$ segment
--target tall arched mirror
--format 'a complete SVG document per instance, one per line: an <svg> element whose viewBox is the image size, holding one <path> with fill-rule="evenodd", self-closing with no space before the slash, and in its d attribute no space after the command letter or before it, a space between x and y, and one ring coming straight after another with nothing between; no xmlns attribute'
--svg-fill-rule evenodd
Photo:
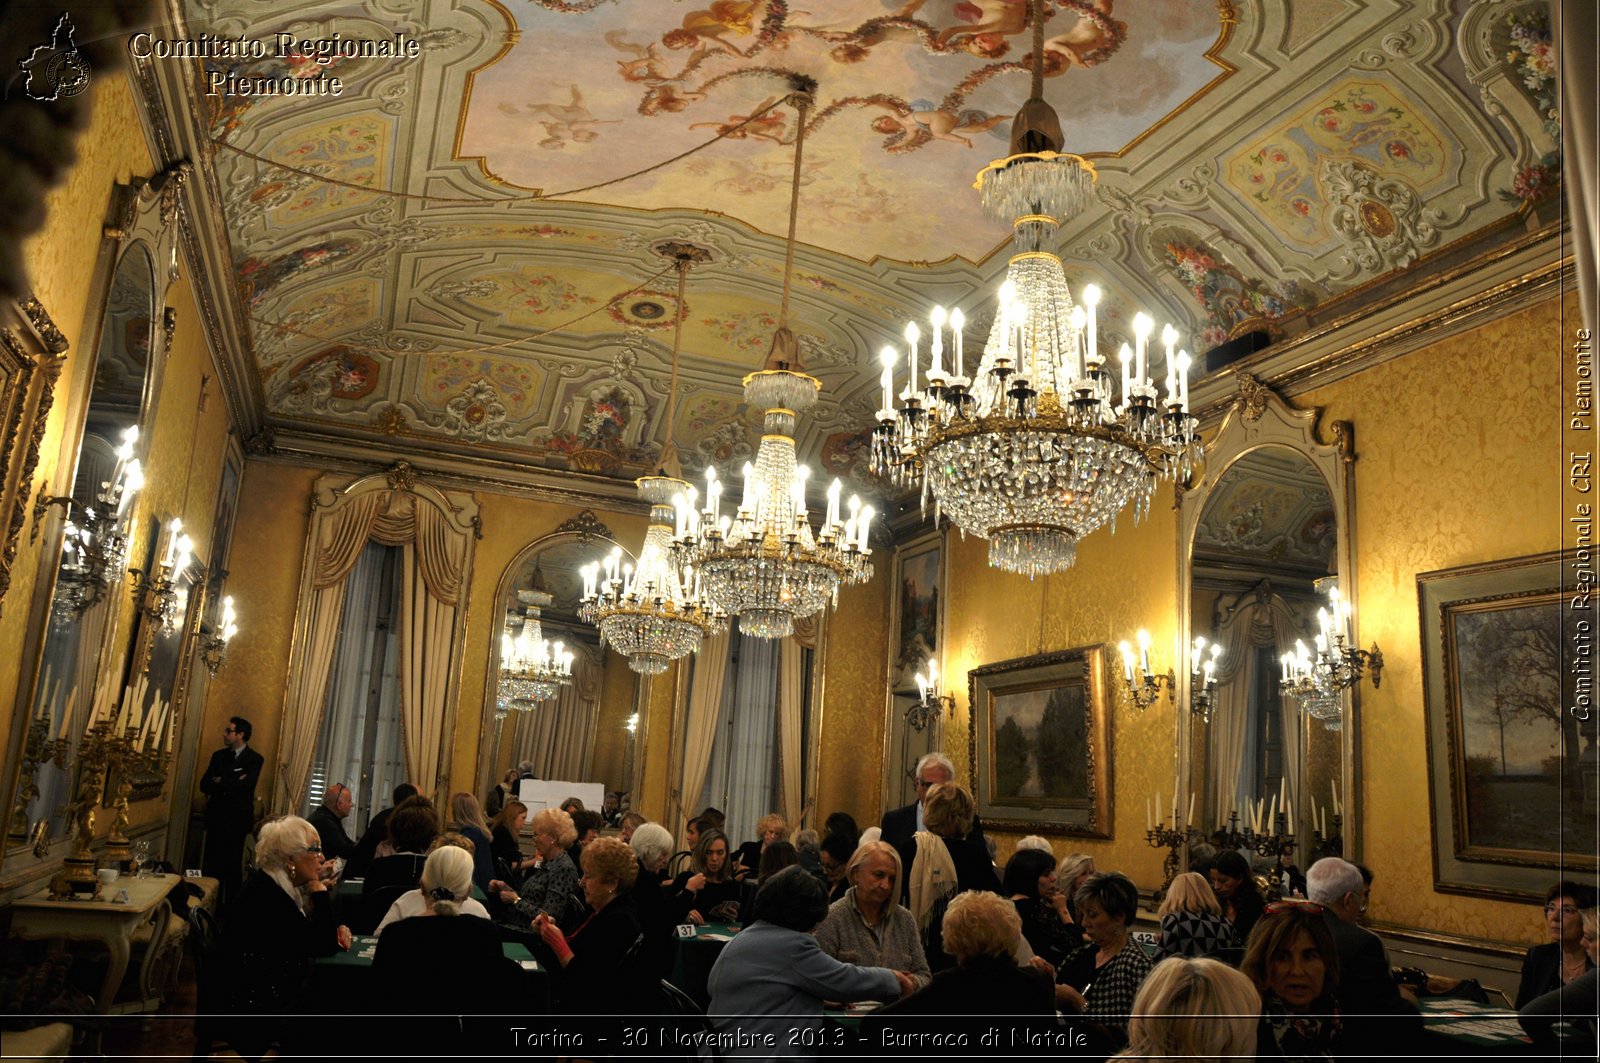
<svg viewBox="0 0 1600 1063"><path fill-rule="evenodd" d="M161 539L157 519L138 508L138 490L170 335L164 306L167 289L176 277L176 200L183 169L118 187L102 247L102 298L84 330L84 348L93 355L76 363L63 387L74 400L52 480L40 486L29 532L43 545L38 586L54 588L49 596L37 595L26 645L18 648L28 662L18 700L30 708L13 748L6 857L48 856L73 828L67 805L82 790L77 752L95 716L107 720L123 699L132 668L144 659L133 644L128 606L129 566L140 566ZM140 735L153 751L165 749L166 732L152 742L153 725Z"/></svg>
<svg viewBox="0 0 1600 1063"><path fill-rule="evenodd" d="M1333 444L1316 439L1317 410L1295 410L1250 378L1241 376L1241 393L1208 448L1204 476L1182 501L1185 642L1192 646L1197 636L1220 648L1208 714L1190 713L1185 744L1191 792L1196 796L1197 824L1228 829L1231 814L1240 830L1252 822L1257 801L1285 812L1285 824L1299 839L1294 857L1303 868L1312 857L1313 830L1334 837L1335 797L1342 803L1353 782L1357 704L1352 693L1321 703L1282 694L1283 654L1314 645L1334 587L1350 602L1355 594L1350 556L1349 426L1335 425ZM1342 849L1354 853L1352 824L1342 821Z"/></svg>
<svg viewBox="0 0 1600 1063"><path fill-rule="evenodd" d="M527 762L538 779L601 783L608 790L627 794L636 788L640 685L625 659L601 646L597 629L577 617L583 586L581 568L618 548L609 531L586 513L587 520L576 521L525 546L507 567L497 592L498 619L489 653L484 713L493 726L485 729L480 793L489 793L508 770ZM571 655L570 675L547 697L521 697L529 691L507 689L503 659L506 643L525 644L537 637Z"/></svg>

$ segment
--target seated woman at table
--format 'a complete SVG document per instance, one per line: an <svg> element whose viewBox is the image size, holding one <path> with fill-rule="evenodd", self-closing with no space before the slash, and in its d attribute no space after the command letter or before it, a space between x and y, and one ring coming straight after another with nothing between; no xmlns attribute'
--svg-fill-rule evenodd
<svg viewBox="0 0 1600 1063"><path fill-rule="evenodd" d="M638 865L637 874L631 892L631 897L644 939L639 961L657 978L667 978L671 968L675 921L659 874L673 855L675 841L668 830L660 824L645 822L635 828L628 844L633 851Z"/></svg>
<svg viewBox="0 0 1600 1063"><path fill-rule="evenodd" d="M309 822L297 816L285 816L261 826L255 851L256 869L227 908L216 973L207 979L209 993L217 993L216 999L206 1001L204 1010L229 1015L281 1015L296 1012L314 959L350 947L350 929L336 924L323 866L319 834ZM260 1055L281 1030L264 1019L259 1021L223 1021L218 1030L242 1056Z"/></svg>
<svg viewBox="0 0 1600 1063"><path fill-rule="evenodd" d="M747 1035L769 1034L787 1052L792 1031L823 1030L823 1001L892 1000L912 992L913 982L908 972L843 963L826 954L811 932L827 913L826 895L813 876L798 865L780 870L756 893L756 922L722 948L708 979L710 1021L720 1031L741 1031ZM774 1053L757 1042L756 1046L724 1049L727 1054L766 1057Z"/></svg>
<svg viewBox="0 0 1600 1063"><path fill-rule="evenodd" d="M372 971L379 990L372 998L394 1014L422 1014L470 1011L481 1004L483 977L504 964L500 935L481 906L468 896L472 887L473 857L462 848L446 845L434 850L426 859L419 890L405 896L421 898L420 909L387 925L375 951ZM428 977L438 971L460 976L473 971L473 977Z"/></svg>
<svg viewBox="0 0 1600 1063"><path fill-rule="evenodd" d="M787 841L789 834L789 828L783 815L775 812L763 816L757 823L757 840L744 843L739 847L735 858L738 865L744 868L745 872L753 874L759 870L761 854L774 842Z"/></svg>
<svg viewBox="0 0 1600 1063"><path fill-rule="evenodd" d="M519 839L522 828L527 818L527 806L519 801L511 798L504 806L491 825L491 854L496 870L496 877L504 881L513 889L519 888L526 870L538 863L538 856L525 856L521 851Z"/></svg>
<svg viewBox="0 0 1600 1063"><path fill-rule="evenodd" d="M850 886L845 874L849 860L859 846L858 841L844 834L826 834L819 843L818 864L821 870L830 903L841 899Z"/></svg>
<svg viewBox="0 0 1600 1063"><path fill-rule="evenodd" d="M1257 1058L1313 1059L1334 1057L1335 1043L1343 1025L1337 1000L1340 970L1338 951L1321 905L1303 901L1278 901L1267 906L1251 934L1240 969L1253 982L1262 999L1262 1012L1257 1031Z"/></svg>
<svg viewBox="0 0 1600 1063"><path fill-rule="evenodd" d="M474 869L473 874L473 884L487 895L489 883L495 876L492 849L491 830L484 817L476 797L466 792L457 792L451 796L450 805L449 829L462 834L473 844Z"/></svg>
<svg viewBox="0 0 1600 1063"><path fill-rule="evenodd" d="M1129 1022L1129 1046L1118 1058L1156 1063L1174 1059L1188 1059L1208 1063L1254 1058L1257 1048L1257 1017L1261 1012L1261 998L1248 977L1220 961L1208 958L1192 959L1180 956L1162 960L1145 980L1135 998Z"/></svg>
<svg viewBox="0 0 1600 1063"><path fill-rule="evenodd" d="M430 885L428 867L433 864L435 854L445 848L452 848L471 857L473 843L461 834L446 832L438 836L430 847L418 888L403 894L395 900L372 933L380 938L389 926L398 921L423 914L429 910L427 894L430 890L444 883L435 882ZM451 899L457 914L489 920L489 912L483 904L469 895ZM453 867L458 858L449 857Z"/></svg>
<svg viewBox="0 0 1600 1063"><path fill-rule="evenodd" d="M1242 943L1248 941L1254 925L1266 903L1259 890L1248 862L1242 854L1235 850L1228 850L1219 854L1210 871L1210 881L1217 896L1222 913L1232 926L1237 940Z"/></svg>
<svg viewBox="0 0 1600 1063"><path fill-rule="evenodd" d="M609 999L633 1006L654 995L653 988L658 979L629 956L641 934L640 924L628 895L637 880L638 862L631 847L613 838L596 838L584 849L582 887L591 915L566 935L549 915L541 914L534 921L533 929L560 964L553 981L552 994L557 1004L576 1014L604 1011L603 1003Z"/></svg>
<svg viewBox="0 0 1600 1063"><path fill-rule="evenodd" d="M800 863L797 849L787 841L781 840L770 843L761 853L756 873L741 880L740 905L740 920L742 925L747 926L754 921L754 910L753 901L760 885L782 868Z"/></svg>
<svg viewBox="0 0 1600 1063"><path fill-rule="evenodd" d="M1582 933L1581 940L1589 961L1589 968L1560 988L1534 998L1519 1009L1519 1022L1533 1040L1535 1050L1541 1053L1579 1057L1596 1055L1597 993L1600 989L1600 970L1595 965L1600 958L1600 910L1589 906L1581 912Z"/></svg>
<svg viewBox="0 0 1600 1063"><path fill-rule="evenodd" d="M369 867L363 885L363 897L370 897L377 892L398 887L400 892L414 888L419 880L428 848L440 832L440 821L435 807L427 797L419 795L407 799L395 808L388 821L388 843L391 853L376 858ZM393 898L385 900L385 908Z"/></svg>
<svg viewBox="0 0 1600 1063"><path fill-rule="evenodd" d="M708 922L736 922L738 918L739 884L730 874L727 838L719 828L707 828L701 831L691 857L691 866L675 878L668 890L669 901L675 922L702 925Z"/></svg>
<svg viewBox="0 0 1600 1063"><path fill-rule="evenodd" d="M902 869L898 852L888 843L877 841L861 844L847 864L846 877L850 884L844 896L830 905L828 913L814 933L823 951L841 962L905 971L911 975L916 989L926 987L931 975L914 919L906 908L899 904Z"/></svg>
<svg viewBox="0 0 1600 1063"><path fill-rule="evenodd" d="M1019 846L1006 865L1003 877L1001 895L1010 897L1021 920L1021 931L1034 954L1044 959L1054 971L1075 950L1083 944L1083 931L1070 914L1065 894L1058 888L1057 863L1052 851Z"/></svg>
<svg viewBox="0 0 1600 1063"><path fill-rule="evenodd" d="M1238 948L1232 925L1222 917L1220 904L1210 884L1197 873L1190 871L1175 877L1158 912L1160 919L1160 940L1157 959L1180 955L1192 957L1216 956L1223 951Z"/></svg>
<svg viewBox="0 0 1600 1063"><path fill-rule="evenodd" d="M485 815L492 819L497 817L507 802L515 798L521 771L514 767L508 769L490 793L484 808Z"/></svg>
<svg viewBox="0 0 1600 1063"><path fill-rule="evenodd" d="M1087 941L1062 964L1057 979L1056 999L1065 1013L1078 1012L1101 1029L1110 1044L1120 1049L1127 1041L1127 1022L1135 995L1154 964L1128 929L1137 912L1138 892L1131 880L1117 871L1093 874L1080 888L1076 897L1076 907Z"/></svg>
<svg viewBox="0 0 1600 1063"><path fill-rule="evenodd" d="M1515 1004L1519 1010L1535 998L1560 989L1594 966L1582 944L1582 909L1594 906L1595 894L1592 889L1576 882L1562 881L1550 887L1546 894L1543 916L1549 941L1529 948L1524 959Z"/></svg>
<svg viewBox="0 0 1600 1063"><path fill-rule="evenodd" d="M915 1026L905 1022L907 1028L952 1033L962 1030L982 1031L990 1028L992 1016L1034 1016L1055 1021L1055 1003L1051 978L1036 966L1018 966L1016 949L1021 937L1021 921L1014 904L995 893L973 890L954 896L942 917L941 938L956 964L934 975L924 989L875 1013L866 1020L863 1031L874 1043L883 1043L879 1024L893 1028L903 1024L898 1021L913 1016L920 1020ZM944 1024L928 1026L930 1017L944 1017Z"/></svg>
<svg viewBox="0 0 1600 1063"><path fill-rule="evenodd" d="M525 933L535 917L545 913L559 927L572 925L577 909L573 894L579 887L579 873L566 851L577 835L571 817L558 809L545 809L534 815L532 831L537 860L527 871L519 891L513 891L508 883L498 879L491 881L489 896L498 900L495 910L495 919L499 925Z"/></svg>

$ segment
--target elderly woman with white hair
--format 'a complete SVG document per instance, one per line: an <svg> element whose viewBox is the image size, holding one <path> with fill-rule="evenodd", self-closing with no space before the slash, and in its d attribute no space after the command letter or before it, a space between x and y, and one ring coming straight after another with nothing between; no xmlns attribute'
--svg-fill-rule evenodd
<svg viewBox="0 0 1600 1063"><path fill-rule="evenodd" d="M296 1012L314 959L350 947L350 929L336 923L327 884L322 877L324 863L318 832L306 819L287 815L260 827L255 853L256 869L227 909L216 975L206 980L221 997L204 1005L226 1015L282 1015ZM252 1021L227 1024L224 1035L242 1055L260 1054L278 1031Z"/></svg>
<svg viewBox="0 0 1600 1063"><path fill-rule="evenodd" d="M915 921L909 910L898 903L902 873L901 858L893 847L882 841L861 843L846 865L846 879L850 884L843 897L831 904L827 915L814 933L823 951L839 961L860 966L888 968L908 972L918 990L928 984L931 974Z"/></svg>
<svg viewBox="0 0 1600 1063"><path fill-rule="evenodd" d="M460 972L493 970L504 957L499 932L480 905L469 896L473 883L474 857L456 845L442 845L428 854L419 884L424 908L418 913L388 925L376 948L372 969L375 982L382 988L378 998L396 1015L472 1010L481 987L474 979L436 979L425 976L432 971ZM482 917L467 913L467 905L476 906Z"/></svg>
<svg viewBox="0 0 1600 1063"><path fill-rule="evenodd" d="M631 890L631 896L644 940L640 953L640 960L657 978L666 978L671 971L675 922L661 876L662 871L674 853L675 843L670 831L659 823L643 822L635 828L628 842L636 858L638 871Z"/></svg>

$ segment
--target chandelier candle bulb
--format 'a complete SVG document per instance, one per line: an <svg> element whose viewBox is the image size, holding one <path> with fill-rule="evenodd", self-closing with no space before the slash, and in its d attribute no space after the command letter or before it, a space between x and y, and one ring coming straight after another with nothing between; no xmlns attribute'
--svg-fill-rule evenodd
<svg viewBox="0 0 1600 1063"><path fill-rule="evenodd" d="M1122 409L1126 410L1130 403L1132 388L1133 354L1125 342L1119 349L1119 357L1121 365L1121 376L1122 386L1121 390L1122 402Z"/></svg>
<svg viewBox="0 0 1600 1063"><path fill-rule="evenodd" d="M1149 661L1150 634L1145 630L1141 628L1137 633L1137 638L1139 645L1139 651L1140 669L1143 676L1148 677L1152 674Z"/></svg>
<svg viewBox="0 0 1600 1063"><path fill-rule="evenodd" d="M918 361L918 353L917 348L920 337L920 331L914 321L906 325L904 334L908 347L908 356L910 368L910 376L908 388L910 398L918 395L917 381Z"/></svg>
<svg viewBox="0 0 1600 1063"><path fill-rule="evenodd" d="M956 379L964 381L963 340L962 330L965 323L964 315L958 307L951 311L949 321L952 333L952 339L954 351L954 366Z"/></svg>
<svg viewBox="0 0 1600 1063"><path fill-rule="evenodd" d="M1095 284L1087 284L1081 292L1086 311L1086 335L1085 348L1088 358L1098 360L1097 309L1101 296L1101 290Z"/></svg>
<svg viewBox="0 0 1600 1063"><path fill-rule="evenodd" d="M857 545L858 551L864 555L868 550L868 535L872 519L875 514L874 508L868 505L862 508L858 524L859 541Z"/></svg>
<svg viewBox="0 0 1600 1063"><path fill-rule="evenodd" d="M946 310L941 306L935 306L930 315L930 322L933 328L931 339L930 364L928 378L930 384L945 377L942 364L942 353L943 349L942 332L946 319Z"/></svg>
<svg viewBox="0 0 1600 1063"><path fill-rule="evenodd" d="M1134 661L1131 644L1124 640L1118 645L1124 666L1125 679L1131 687L1133 680L1133 665Z"/></svg>
<svg viewBox="0 0 1600 1063"><path fill-rule="evenodd" d="M897 360L896 354L892 346L884 346L880 353L880 362L882 366L881 383L883 390L883 403L882 412L886 419L893 417L893 395L892 391L893 369L894 364Z"/></svg>
<svg viewBox="0 0 1600 1063"><path fill-rule="evenodd" d="M1146 314L1141 312L1134 317L1134 325L1136 341L1134 380L1135 386L1143 386L1149 382L1148 369L1148 340L1153 328L1153 320Z"/></svg>
<svg viewBox="0 0 1600 1063"><path fill-rule="evenodd" d="M1194 793L1191 791L1188 803L1185 824L1192 824L1193 820L1195 797Z"/></svg>
<svg viewBox="0 0 1600 1063"><path fill-rule="evenodd" d="M1188 374L1192 363L1190 355L1186 351L1180 350L1178 357L1178 368L1180 388L1178 400L1181 412L1187 414L1189 410L1189 389Z"/></svg>

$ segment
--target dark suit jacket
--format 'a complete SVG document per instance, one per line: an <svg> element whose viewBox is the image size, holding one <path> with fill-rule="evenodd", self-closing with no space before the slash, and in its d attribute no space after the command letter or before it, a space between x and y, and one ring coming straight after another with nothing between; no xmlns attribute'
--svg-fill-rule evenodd
<svg viewBox="0 0 1600 1063"><path fill-rule="evenodd" d="M996 1016L1032 1016L1039 1026L1055 1026L1054 991L1049 977L1032 967L1020 967L1010 960L985 956L972 958L967 965L937 972L925 988L864 1017L861 1033L873 1043L883 1043L884 1029L944 1033L967 1032L975 1054L980 1051L978 1037L994 1025ZM1014 1024L1031 1027L1035 1024L1025 1022Z"/></svg>
<svg viewBox="0 0 1600 1063"><path fill-rule="evenodd" d="M1416 1010L1401 994L1393 978L1387 953L1380 939L1365 928L1342 919L1330 911L1324 911L1324 918L1335 942L1340 968L1337 996L1344 1016L1344 1023L1336 1045L1346 1055L1407 1056L1419 1051L1418 1040L1424 1034L1421 1020Z"/></svg>
<svg viewBox="0 0 1600 1063"><path fill-rule="evenodd" d="M606 1001L641 1001L654 998L645 994L657 982L645 964L637 962L635 945L640 943L641 929L631 898L620 895L567 936L574 956L566 966L554 968L553 992L557 1000L572 1014L604 1013Z"/></svg>
<svg viewBox="0 0 1600 1063"><path fill-rule="evenodd" d="M1562 989L1560 944L1555 941L1529 948L1524 961L1515 1006L1519 1010L1539 996ZM1586 961L1586 969L1592 969L1594 965Z"/></svg>
<svg viewBox="0 0 1600 1063"><path fill-rule="evenodd" d="M253 873L228 907L220 949L222 974L215 983L223 995L218 1010L236 1014L280 1014L295 1011L315 957L333 954L338 949L335 920L329 891L310 893L304 915L276 881L260 870Z"/></svg>
<svg viewBox="0 0 1600 1063"><path fill-rule="evenodd" d="M204 815L207 827L213 830L224 829L246 834L254 825L254 791L264 764L264 757L247 746L238 754L226 747L214 752L201 779L200 788L208 797Z"/></svg>
<svg viewBox="0 0 1600 1063"><path fill-rule="evenodd" d="M903 852L911 844L916 828L916 801L906 806L885 812L880 825L881 839ZM972 828L967 837L967 841L975 840L979 846L986 850L986 842L980 818L975 815Z"/></svg>
<svg viewBox="0 0 1600 1063"><path fill-rule="evenodd" d="M329 860L348 856L354 849L356 843L345 831L340 820L331 809L321 804L307 819L318 832L324 858Z"/></svg>
<svg viewBox="0 0 1600 1063"><path fill-rule="evenodd" d="M368 827L354 847L345 870L345 877L358 877L364 874L374 858L377 847L387 839L387 821L393 811L392 807L381 810L370 822Z"/></svg>

